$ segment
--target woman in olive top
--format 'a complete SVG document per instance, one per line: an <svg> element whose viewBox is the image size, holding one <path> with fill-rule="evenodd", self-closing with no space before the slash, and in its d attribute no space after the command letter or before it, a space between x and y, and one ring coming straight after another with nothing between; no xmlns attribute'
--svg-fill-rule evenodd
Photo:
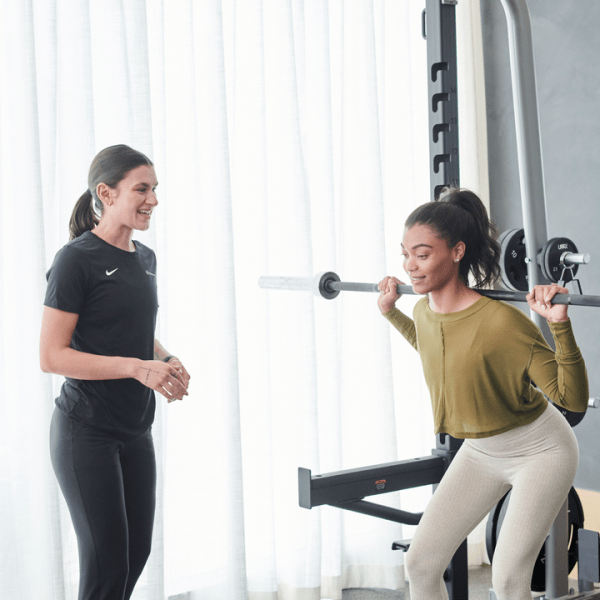
<svg viewBox="0 0 600 600"><path fill-rule="evenodd" d="M51 423L50 446L53 467L70 511L78 543L80 573L79 600L128 600L150 554L155 507L156 465L151 429L155 413L155 390L171 401L188 396L189 374L180 361L165 350L154 335L158 305L156 257L151 249L131 238L134 230L147 230L157 201L156 192L157 181L153 163L144 154L122 144L104 149L93 159L88 176L88 189L77 202L70 222L71 240L57 254L47 275L48 283L41 331L40 356L42 370L65 376Z"/></svg>
<svg viewBox="0 0 600 600"><path fill-rule="evenodd" d="M568 291L556 285L538 285L526 296L531 309L547 319L556 343L556 353L548 346L539 329L520 309L482 296L466 285L470 275L478 288L494 282L499 274L499 247L494 237L495 230L479 197L465 189L449 189L438 202L430 202L416 209L406 220L402 248L405 269L416 293L427 295L416 304L412 320L396 308L398 279L386 276L380 283L379 308L385 316L419 352L431 398L436 433L443 432L465 441L432 498L417 529L406 558L412 600L443 600L448 598L442 575L459 545L511 487L513 491L494 555L493 588L499 600L531 600L530 584L534 563L552 524L574 480L578 462L578 444L569 424L547 398L572 411L585 412L588 399L588 382L584 361L574 338L566 305L551 305L552 296Z"/></svg>

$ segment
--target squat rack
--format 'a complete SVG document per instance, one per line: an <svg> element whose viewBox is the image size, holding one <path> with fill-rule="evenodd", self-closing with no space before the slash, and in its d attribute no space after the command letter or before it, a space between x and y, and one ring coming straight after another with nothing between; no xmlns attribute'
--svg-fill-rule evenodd
<svg viewBox="0 0 600 600"><path fill-rule="evenodd" d="M546 209L531 22L526 0L500 0L506 15L520 185L524 228L525 260L529 287L548 282L537 259L539 250L548 240ZM445 186L459 187L460 181L458 130L458 108L456 54L456 0L427 0L422 25L427 44L430 166L431 198L434 202ZM546 540L546 600L574 599L583 600L600 600L600 591L594 592L593 581L600 580L600 539L595 532L586 532L587 558L585 564L580 561L580 574L586 573L587 580L580 576L578 595L569 595L567 560L567 504L566 500ZM314 476L306 469L299 469L300 505L308 508L325 503L400 522L412 522L419 517L398 511L393 514L361 499L370 493L354 495L351 490L347 499L322 497L317 505L311 500L313 489L324 483L319 477L335 483L341 477L348 487L363 481L364 471L373 476L375 467L368 467L351 473ZM377 291L375 284L342 283L336 273L324 273L311 278L277 277L260 277L260 287L271 289L310 290L326 298L334 298L341 291ZM468 600L466 549L466 540L451 562L447 584L450 600ZM434 455L445 449L446 467L462 441L440 433ZM600 306L600 297L569 295L553 299L554 303ZM525 292L477 291L485 295L511 301L525 301ZM551 341L547 324L538 314L531 312L531 317ZM407 468L413 473L421 471L419 467L403 465L400 470ZM401 293L412 293L410 286L398 286ZM581 254L572 260L580 264L587 262ZM497 599L490 589L490 600Z"/></svg>

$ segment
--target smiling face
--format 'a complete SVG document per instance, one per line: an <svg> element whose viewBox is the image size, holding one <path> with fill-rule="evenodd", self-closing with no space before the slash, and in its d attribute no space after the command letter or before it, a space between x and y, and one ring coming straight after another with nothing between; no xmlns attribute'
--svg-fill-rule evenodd
<svg viewBox="0 0 600 600"><path fill-rule="evenodd" d="M409 229L405 230L402 245L402 254L404 258L404 268L409 276L416 294L427 294L433 291L439 291L445 288L448 284L457 282L459 272L458 263L455 259L460 260L464 254L465 246L463 242L459 242L454 248L449 248L447 242L438 236L435 230L425 225L417 223Z"/></svg>
<svg viewBox="0 0 600 600"><path fill-rule="evenodd" d="M104 184L98 184L97 192L106 207L103 216L109 217L111 224L115 226L144 231L149 228L152 212L158 203L156 195L157 178L153 166L143 165L130 170L115 188L110 188Z"/></svg>

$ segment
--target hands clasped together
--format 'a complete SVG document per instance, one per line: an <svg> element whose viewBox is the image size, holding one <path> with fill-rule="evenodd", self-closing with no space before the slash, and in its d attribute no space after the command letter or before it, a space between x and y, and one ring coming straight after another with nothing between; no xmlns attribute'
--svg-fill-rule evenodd
<svg viewBox="0 0 600 600"><path fill-rule="evenodd" d="M140 365L136 379L146 386L162 394L170 402L177 400L182 400L184 396L189 395L187 391L190 379L190 375L177 357L173 357L167 362L155 360L142 361Z"/></svg>

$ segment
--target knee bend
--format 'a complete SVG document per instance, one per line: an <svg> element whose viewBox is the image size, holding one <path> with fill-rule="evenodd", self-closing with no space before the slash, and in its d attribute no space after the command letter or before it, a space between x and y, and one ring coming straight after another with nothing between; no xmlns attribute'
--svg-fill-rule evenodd
<svg viewBox="0 0 600 600"><path fill-rule="evenodd" d="M504 573L500 574L493 573L492 580L492 587L495 593L497 598L502 599L508 598L508 595L511 591L511 583L508 577Z"/></svg>
<svg viewBox="0 0 600 600"><path fill-rule="evenodd" d="M436 579L442 576L447 565L440 561L434 552L419 552L410 547L405 557L405 566L407 573L409 579L413 584L420 581L427 580Z"/></svg>
<svg viewBox="0 0 600 600"><path fill-rule="evenodd" d="M101 577L111 589L124 589L129 576L130 569L126 556L124 560L112 561L106 561L103 566L102 572L100 574Z"/></svg>
<svg viewBox="0 0 600 600"><path fill-rule="evenodd" d="M531 598L530 586L531 580L531 574L515 568L511 573L501 568L500 570L493 569L492 580L492 586L498 600L510 600L518 598Z"/></svg>
<svg viewBox="0 0 600 600"><path fill-rule="evenodd" d="M531 597L531 581L534 564L538 553L521 552L519 546L510 548L505 543L496 547L492 568L492 585L498 600L513 600Z"/></svg>

